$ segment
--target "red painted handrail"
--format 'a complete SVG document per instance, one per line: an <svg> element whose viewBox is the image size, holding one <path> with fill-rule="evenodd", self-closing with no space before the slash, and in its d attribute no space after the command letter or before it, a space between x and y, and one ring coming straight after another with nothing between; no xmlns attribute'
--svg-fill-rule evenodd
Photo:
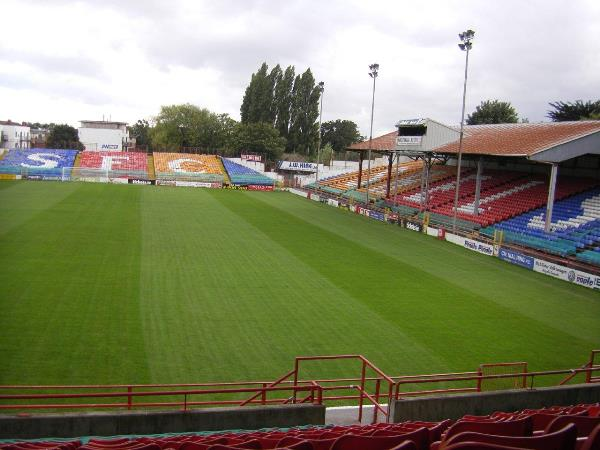
<svg viewBox="0 0 600 450"><path fill-rule="evenodd" d="M439 383L473 382L477 385L481 380L523 377L530 380L532 389L534 377L569 374L561 381L562 385L581 372L586 375L586 382L594 382L600 379L592 375L600 369L600 365L595 365L594 357L600 354L600 350L594 350L588 363L576 369L485 375L475 372L462 372L390 377L362 355L302 356L295 359L295 368L274 382L258 381L178 384L82 385L67 386L47 385L26 386L14 385L0 385L0 410L82 409L121 408L179 407L185 410L191 407L202 407L224 405L264 405L293 403L305 403L322 404L328 401L357 401L359 406L359 421L362 417L364 399L374 405L373 421L377 421L377 416L380 412L389 422L389 407L393 399L428 394L448 394L477 391L477 387L444 387L437 389L420 389L400 392L400 387L406 385L422 386L426 384ZM334 360L340 359L356 360L361 363L360 377L350 378L300 380L300 366L303 361ZM85 399L105 399L105 402L73 403L40 403L35 401L48 400L72 400ZM236 394L251 394L247 399L216 399L210 397ZM167 401L147 401L160 396L172 397ZM49 393L30 393L36 390L52 391L57 389L63 392ZM368 392L367 383L374 383L374 392ZM204 400L190 400L189 396L201 396ZM387 393L382 392L382 382L388 385ZM368 370L374 372L377 376L366 376ZM268 399L270 393L279 395ZM387 400L387 407L380 401ZM1 394L8 391L18 392Z"/></svg>

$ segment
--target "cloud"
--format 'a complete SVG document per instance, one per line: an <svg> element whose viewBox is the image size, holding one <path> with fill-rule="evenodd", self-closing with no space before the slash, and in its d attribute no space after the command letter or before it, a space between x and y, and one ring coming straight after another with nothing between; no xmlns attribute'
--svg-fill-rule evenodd
<svg viewBox="0 0 600 450"><path fill-rule="evenodd" d="M378 62L381 68L376 88L374 134L390 131L399 118L426 116L454 125L460 121L465 54L457 48L457 33L471 27L476 33L470 61L466 111L471 112L483 100L496 98L513 103L521 116L533 121L544 120L549 102L558 100L595 99L600 91L600 60L596 57L600 40L600 7L595 0L575 0L565 4L556 0L484 2L474 0L413 2L346 0L317 1L313 0L225 0L221 1L97 0L5 0L2 11L8 16L28 16L28 29L25 33L17 21L5 21L3 35L7 36L0 49L0 73L4 96L0 105L0 115L28 121L30 117L17 117L11 111L26 111L15 92L37 93L36 110L52 116L39 118L47 121L76 120L84 115L111 113L112 117L131 122L157 114L161 104L189 102L237 117L246 83L264 60L270 65L295 65L297 74L310 66L317 80L325 81L323 120L348 119L356 121L363 135L369 132L372 83L367 74L369 63Z"/></svg>

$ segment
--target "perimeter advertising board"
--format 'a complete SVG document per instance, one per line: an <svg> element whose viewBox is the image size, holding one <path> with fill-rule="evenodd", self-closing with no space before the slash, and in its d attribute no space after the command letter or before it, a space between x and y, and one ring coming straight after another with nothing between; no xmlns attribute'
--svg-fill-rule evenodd
<svg viewBox="0 0 600 450"><path fill-rule="evenodd" d="M500 247L498 254L498 258L516 265L532 270L534 269L534 258L521 253L514 250L503 247Z"/></svg>
<svg viewBox="0 0 600 450"><path fill-rule="evenodd" d="M594 289L600 289L600 276L595 275L584 272L546 261L536 258L535 259L533 269L534 271L582 286Z"/></svg>
<svg viewBox="0 0 600 450"><path fill-rule="evenodd" d="M247 188L247 190L256 191L273 191L274 189L273 185L248 185Z"/></svg>
<svg viewBox="0 0 600 450"><path fill-rule="evenodd" d="M288 191L293 194L296 195L306 198L308 197L308 193L304 191L293 188L289 188Z"/></svg>
<svg viewBox="0 0 600 450"><path fill-rule="evenodd" d="M410 230L418 232L422 232L423 231L423 227L420 223L409 221L407 220L405 223L405 228L409 229Z"/></svg>
<svg viewBox="0 0 600 450"><path fill-rule="evenodd" d="M368 214L369 217L379 221L385 221L385 215L378 211L370 210L369 209Z"/></svg>
<svg viewBox="0 0 600 450"><path fill-rule="evenodd" d="M157 181L153 180L138 178L129 178L128 181L129 184L146 185L154 185L157 183L155 182Z"/></svg>
<svg viewBox="0 0 600 450"><path fill-rule="evenodd" d="M450 233L446 233L446 240L450 242L468 249L485 255L492 256L494 255L494 245L484 243L460 236Z"/></svg>

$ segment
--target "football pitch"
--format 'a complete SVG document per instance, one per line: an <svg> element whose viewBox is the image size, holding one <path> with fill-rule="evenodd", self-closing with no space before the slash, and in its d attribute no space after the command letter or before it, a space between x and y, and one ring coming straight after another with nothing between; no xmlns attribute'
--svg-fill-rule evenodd
<svg viewBox="0 0 600 450"><path fill-rule="evenodd" d="M449 372L474 369L483 362L528 361L530 370L580 367L587 360L590 350L600 347L600 293L560 281L426 236L285 193L249 192L205 189L48 182L0 182L0 362L0 384L181 383L217 381L274 380L291 369L296 355L362 354L390 375ZM314 363L309 370L316 376L354 376L343 362Z"/></svg>

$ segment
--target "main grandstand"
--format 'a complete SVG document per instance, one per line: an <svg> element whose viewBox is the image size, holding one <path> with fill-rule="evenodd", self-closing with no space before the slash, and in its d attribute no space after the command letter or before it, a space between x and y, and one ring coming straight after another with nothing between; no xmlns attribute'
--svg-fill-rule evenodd
<svg viewBox="0 0 600 450"><path fill-rule="evenodd" d="M600 121L581 121L575 122L466 126L462 150L463 162L456 214L458 227L466 231L478 231L484 236L493 237L496 231L502 231L503 242L529 247L541 251L595 265L600 265L600 214L597 188L600 184ZM458 152L458 130L428 119L418 119L413 121L399 121L398 130L362 143L352 145L347 150L359 152L360 168L358 172L320 180L309 186L319 192L366 203L368 190L370 202L383 209L387 208L409 217L450 229L454 224L454 199L456 187L456 166L452 165ZM364 155L369 148L374 152L388 156L388 165L372 168L370 173L363 169ZM405 138L415 134L418 144L412 145ZM392 164L401 157L415 161Z"/></svg>

